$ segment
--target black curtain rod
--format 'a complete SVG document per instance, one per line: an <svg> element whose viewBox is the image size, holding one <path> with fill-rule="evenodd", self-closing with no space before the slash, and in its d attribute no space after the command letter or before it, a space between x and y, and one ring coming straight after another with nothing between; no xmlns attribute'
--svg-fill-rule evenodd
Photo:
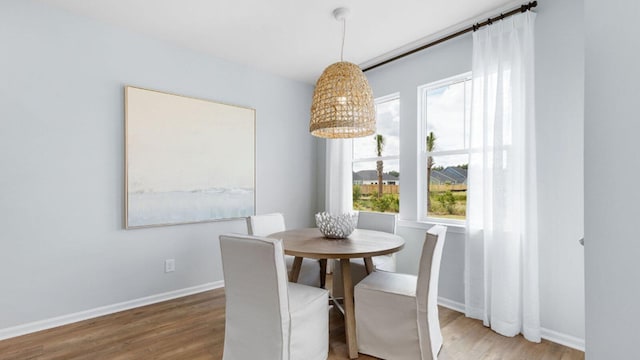
<svg viewBox="0 0 640 360"><path fill-rule="evenodd" d="M467 33L478 29L487 25L490 25L494 22L519 13L523 13L537 6L537 1L532 1L512 10L490 18L482 22L480 22L451 34L421 46L378 63L367 67L362 70L365 72L389 63L405 57L428 48L449 40Z"/></svg>

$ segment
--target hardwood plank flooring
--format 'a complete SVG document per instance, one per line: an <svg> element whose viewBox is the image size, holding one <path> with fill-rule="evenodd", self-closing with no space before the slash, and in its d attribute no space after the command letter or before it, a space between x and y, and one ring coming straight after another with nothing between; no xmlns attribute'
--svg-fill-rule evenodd
<svg viewBox="0 0 640 360"><path fill-rule="evenodd" d="M224 289L219 289L109 315L14 338L0 341L0 360L115 359L119 360L140 359L222 359L224 338ZM440 317L444 340L444 344L438 360L469 360L488 359L519 360L583 360L585 353L546 341L539 344L530 343L520 336L509 338L501 336L484 327L480 321L469 319L462 314L445 308L440 308ZM348 359L342 315L333 308L330 312L330 360ZM367 360L376 358L360 354L359 359Z"/></svg>

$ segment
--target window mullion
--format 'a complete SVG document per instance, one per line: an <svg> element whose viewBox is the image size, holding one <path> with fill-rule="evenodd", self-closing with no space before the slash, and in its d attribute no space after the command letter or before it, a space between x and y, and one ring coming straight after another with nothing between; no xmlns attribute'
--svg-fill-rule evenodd
<svg viewBox="0 0 640 360"><path fill-rule="evenodd" d="M441 151L427 152L425 151L426 156L436 156L457 155L464 155L469 154L469 150L467 149L464 149L460 150L453 150Z"/></svg>
<svg viewBox="0 0 640 360"><path fill-rule="evenodd" d="M374 162L382 160L382 161L395 160L399 160L399 156L395 155L397 156L386 156L378 157L366 158L352 159L354 160L352 162L356 163L357 162Z"/></svg>

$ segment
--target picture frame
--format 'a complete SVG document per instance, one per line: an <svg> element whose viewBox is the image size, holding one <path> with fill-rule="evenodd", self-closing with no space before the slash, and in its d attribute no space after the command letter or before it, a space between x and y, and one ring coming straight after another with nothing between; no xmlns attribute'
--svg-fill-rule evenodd
<svg viewBox="0 0 640 360"><path fill-rule="evenodd" d="M131 86L125 86L125 229L205 222L247 217L255 214L255 109Z"/></svg>

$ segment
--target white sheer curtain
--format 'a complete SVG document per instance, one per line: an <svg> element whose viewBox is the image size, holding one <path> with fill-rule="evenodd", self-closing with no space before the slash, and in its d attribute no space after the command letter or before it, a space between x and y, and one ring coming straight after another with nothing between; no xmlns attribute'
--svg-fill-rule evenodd
<svg viewBox="0 0 640 360"><path fill-rule="evenodd" d="M325 211L337 215L352 211L352 139L326 139L326 177L325 200Z"/></svg>
<svg viewBox="0 0 640 360"><path fill-rule="evenodd" d="M535 13L527 12L500 21L473 33L473 61L472 70L473 84L470 138L471 153L468 174L467 228L465 263L465 303L467 316L482 319L485 325L505 336L513 336L521 332L527 340L540 342L538 266L538 244L534 94L534 27Z"/></svg>
<svg viewBox="0 0 640 360"><path fill-rule="evenodd" d="M352 159L353 143L352 139L326 139L326 168L325 191L325 211L335 215L351 212L353 207L352 186ZM327 273L333 272L334 261L327 261Z"/></svg>

